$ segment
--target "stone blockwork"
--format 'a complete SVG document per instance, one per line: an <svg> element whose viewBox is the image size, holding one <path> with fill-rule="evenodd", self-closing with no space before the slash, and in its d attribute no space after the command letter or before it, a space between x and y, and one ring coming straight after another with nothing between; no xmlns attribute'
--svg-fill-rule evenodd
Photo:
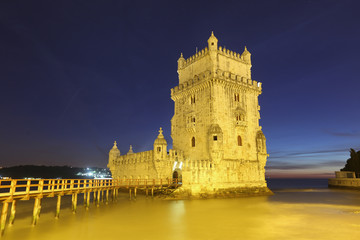
<svg viewBox="0 0 360 240"><path fill-rule="evenodd" d="M171 179L175 171L177 171L178 176L181 175L180 163L183 162L184 157L182 151L171 149L167 152L167 143L162 133L162 129L160 128L158 137L154 140L153 150L138 153L134 153L131 145L128 153L124 155L120 155L120 152L115 141L114 145L109 154L109 161L108 166L112 174L113 178L118 179Z"/></svg>
<svg viewBox="0 0 360 240"><path fill-rule="evenodd" d="M212 33L208 41L208 46L186 60L181 53L178 64L179 85L171 89L171 98L175 104L173 117L171 121L171 136L173 140L173 150L166 151L167 145L161 131L154 143L154 149L147 152L126 154L121 156L116 147L110 151L109 160L109 166L114 178L165 178L182 177L182 186L177 193L193 196L204 194L209 195L215 195L229 190L237 192L248 192L263 194L269 193L265 179L265 166L268 155L266 149L266 140L259 124L260 119L258 97L262 91L261 83L251 79L251 55L246 47L242 55L218 46L218 40Z"/></svg>

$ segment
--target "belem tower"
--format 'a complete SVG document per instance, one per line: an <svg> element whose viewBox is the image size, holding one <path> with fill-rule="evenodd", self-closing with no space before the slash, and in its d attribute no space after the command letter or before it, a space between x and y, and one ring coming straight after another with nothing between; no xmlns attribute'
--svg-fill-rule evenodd
<svg viewBox="0 0 360 240"><path fill-rule="evenodd" d="M258 97L262 92L262 87L261 83L251 79L251 53L245 48L242 54L237 53L218 45L218 41L213 32L208 40L208 46L185 60L182 54L178 60L178 67L179 85L171 89L171 98L174 102L174 114L171 120L171 137L173 141L173 149L167 149L167 143L161 128L151 150L143 152L134 153L131 146L127 154L121 155L115 143L109 154L109 161L108 165L114 179L177 179L182 182L182 186L176 190L175 194L191 196L210 195L222 195L232 193L256 195L271 194L265 179L265 167L267 159L266 140L259 123L260 119Z"/></svg>

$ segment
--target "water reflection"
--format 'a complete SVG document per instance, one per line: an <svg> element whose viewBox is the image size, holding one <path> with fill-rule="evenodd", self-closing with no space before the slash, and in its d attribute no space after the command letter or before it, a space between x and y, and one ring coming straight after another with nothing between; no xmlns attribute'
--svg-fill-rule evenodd
<svg viewBox="0 0 360 240"><path fill-rule="evenodd" d="M248 198L177 201L166 201L154 199L147 199L141 196L135 201L129 201L126 195L121 195L117 203L102 206L97 209L93 204L88 212L79 205L77 214L72 214L69 204L70 199L62 209L60 219L54 220L55 205L51 199L44 199L44 205L40 220L36 227L31 227L31 211L26 210L26 214L20 214L22 208L31 209L31 203L19 203L18 214L15 225L6 229L4 239L98 239L231 239L337 239L341 238L352 239L357 239L360 232L360 193L351 191L327 190L315 190L279 191L273 196Z"/></svg>

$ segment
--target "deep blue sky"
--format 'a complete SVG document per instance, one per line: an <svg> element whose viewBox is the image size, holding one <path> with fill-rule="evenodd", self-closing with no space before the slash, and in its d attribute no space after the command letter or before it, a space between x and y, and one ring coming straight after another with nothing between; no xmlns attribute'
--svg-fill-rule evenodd
<svg viewBox="0 0 360 240"><path fill-rule="evenodd" d="M252 54L252 79L263 82L263 93L260 97L261 120L270 156L268 160L268 174L328 174L342 167L349 155L348 151L350 147L360 151L360 57L360 18L358 1L202 1L0 1L0 166L11 166L21 164L37 164L105 167L107 163L107 154L116 139L121 153L126 153L131 143L136 152L151 149L159 127L163 126L166 139L171 143L170 132L170 122L173 112L173 103L170 97L170 89L178 84L177 71L177 60L182 51L187 58L195 53L196 47L203 49L212 30L219 41L219 45L241 53L245 45Z"/></svg>

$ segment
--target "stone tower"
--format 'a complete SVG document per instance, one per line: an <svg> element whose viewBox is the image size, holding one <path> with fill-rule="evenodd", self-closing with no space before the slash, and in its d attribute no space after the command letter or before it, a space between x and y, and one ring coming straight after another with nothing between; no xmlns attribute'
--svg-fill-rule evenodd
<svg viewBox="0 0 360 240"><path fill-rule="evenodd" d="M260 116L259 111L258 96L262 93L261 83L251 79L251 54L246 48L242 54L237 53L218 46L218 41L213 32L208 40L208 46L186 60L182 54L178 60L178 67L179 85L171 89L171 97L175 104L173 117L171 121L171 136L173 140L173 150L182 151L184 156L184 162L182 173L183 189L193 195L204 193L211 194L231 189L241 189L241 191L268 192L265 177L265 167L267 156L265 138L259 125Z"/></svg>

